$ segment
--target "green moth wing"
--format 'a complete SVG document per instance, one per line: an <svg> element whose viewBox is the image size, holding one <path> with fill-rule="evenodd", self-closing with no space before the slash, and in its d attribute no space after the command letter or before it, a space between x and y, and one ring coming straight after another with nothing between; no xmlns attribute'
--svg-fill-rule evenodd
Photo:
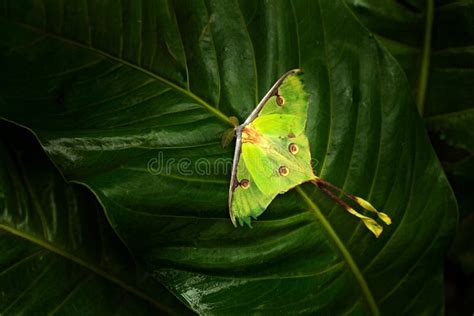
<svg viewBox="0 0 474 316"><path fill-rule="evenodd" d="M309 96L304 90L301 70L292 70L279 79L244 123L236 129L237 138L231 184L229 191L229 205L230 215L234 225L238 222L250 225L250 219L258 217L278 194L284 193L298 185L316 178L311 167L311 157L308 140L304 132L306 121Z"/></svg>
<svg viewBox="0 0 474 316"><path fill-rule="evenodd" d="M275 196L279 193L284 193L296 185L315 179L310 162L309 144L305 135L301 133L298 137L289 139L281 139L277 137L266 136L268 147L264 147L259 144L249 143L243 143L242 148L242 161L252 176L254 184L265 194L271 194ZM290 147L293 152L290 152Z"/></svg>
<svg viewBox="0 0 474 316"><path fill-rule="evenodd" d="M276 196L283 193L300 184L311 181L336 202L353 215L360 219L369 230L378 238L384 228L373 219L358 212L336 195L336 191L365 209L376 214L387 225L391 225L391 219L387 214L377 211L368 201L350 194L316 176L312 170L310 147L305 131L309 101L309 94L305 91L301 69L296 69L288 72L281 77L264 97L243 124L235 127L235 134L237 139L235 148L228 202L230 216L234 226L246 224L250 226L251 218L255 219L262 214Z"/></svg>

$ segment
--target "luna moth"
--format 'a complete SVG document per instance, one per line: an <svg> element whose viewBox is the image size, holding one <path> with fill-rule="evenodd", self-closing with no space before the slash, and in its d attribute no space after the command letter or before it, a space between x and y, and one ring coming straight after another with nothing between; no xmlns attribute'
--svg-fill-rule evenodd
<svg viewBox="0 0 474 316"><path fill-rule="evenodd" d="M251 218L255 219L264 212L275 197L305 182L312 182L330 197L354 216L358 217L377 238L384 229L375 220L358 212L347 203L336 195L335 191L341 193L346 197L365 209L377 214L380 219L388 225L392 222L389 216L376 210L368 201L350 194L316 176L311 165L311 154L308 138L305 131L309 101L309 94L305 91L302 69L293 69L281 76L259 103L246 120L235 128L236 143L229 190L228 203L230 217L234 226L247 224L251 227Z"/></svg>

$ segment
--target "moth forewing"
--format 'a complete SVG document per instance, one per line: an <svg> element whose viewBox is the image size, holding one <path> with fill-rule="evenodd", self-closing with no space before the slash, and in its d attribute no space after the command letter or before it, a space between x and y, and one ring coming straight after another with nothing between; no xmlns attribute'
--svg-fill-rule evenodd
<svg viewBox="0 0 474 316"><path fill-rule="evenodd" d="M292 188L305 182L311 181L336 202L350 213L358 218L378 237L384 229L375 220L358 212L333 192L341 194L363 208L376 214L384 222L389 225L392 219L386 214L378 211L367 201L347 193L335 186L323 180L315 175L312 168L310 146L305 132L309 99L309 94L305 91L301 75L301 69L294 69L284 74L270 89L245 121L235 129L236 139L228 201L231 220L234 225L247 223L250 227L250 219L258 217L278 194L284 193Z"/></svg>

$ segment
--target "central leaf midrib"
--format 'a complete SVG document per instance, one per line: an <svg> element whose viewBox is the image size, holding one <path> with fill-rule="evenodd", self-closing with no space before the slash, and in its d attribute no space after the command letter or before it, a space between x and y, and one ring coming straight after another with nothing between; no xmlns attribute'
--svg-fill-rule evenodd
<svg viewBox="0 0 474 316"><path fill-rule="evenodd" d="M160 310L173 314L168 308L145 293L129 284L117 277L105 271L100 267L90 263L47 242L21 231L6 225L4 223L0 223L0 229L10 234L32 243L71 262L85 268L96 275L113 283L122 288L126 291L150 303Z"/></svg>
<svg viewBox="0 0 474 316"><path fill-rule="evenodd" d="M351 254L329 222L316 205L301 187L297 187L297 191L316 216L316 217L321 223L329 237L334 243L343 258L347 263L349 269L353 275L361 290L367 304L373 316L381 315L378 306L365 278ZM321 5L321 1L318 1L319 9L319 18L323 35L323 41L325 56L328 66L327 74L329 87L331 87L331 80L329 72L330 68L329 68L327 48L327 44L326 42L327 36L325 28ZM328 151L331 138L331 129L329 129L326 151ZM321 174L323 171L324 165L326 157L325 156L321 169ZM331 111L332 109L332 99L330 99L330 104L329 105ZM333 96L330 92L330 98Z"/></svg>
<svg viewBox="0 0 474 316"><path fill-rule="evenodd" d="M363 275L347 248L334 230L329 222L310 198L300 186L296 187L297 191L320 222L332 240L344 259L347 263L349 270L351 271L360 287L368 306L371 311L372 315L379 316L380 312L373 296Z"/></svg>

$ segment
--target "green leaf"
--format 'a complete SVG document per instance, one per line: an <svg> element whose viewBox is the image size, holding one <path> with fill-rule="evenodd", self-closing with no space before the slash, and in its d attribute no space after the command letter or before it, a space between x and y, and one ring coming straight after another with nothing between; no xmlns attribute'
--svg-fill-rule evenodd
<svg viewBox="0 0 474 316"><path fill-rule="evenodd" d="M472 157L474 154L474 132L473 128L474 118L474 108L458 112L454 112L428 117L425 120L429 129L432 131L440 134L441 139L445 141L448 145L466 150Z"/></svg>
<svg viewBox="0 0 474 316"><path fill-rule="evenodd" d="M249 1L237 2L206 1L174 2L125 1L120 5L87 1L62 7L40 1L29 4L5 1L0 11L2 85L0 115L34 130L49 156L66 177L89 187L104 205L108 219L141 266L198 312L205 314L279 313L347 314L435 314L443 310L442 259L457 219L456 203L416 111L404 72L341 1L261 2ZM231 125L227 116L236 116L242 121L281 74L299 66L305 68L305 84L312 96L307 130L318 175L388 212L394 223L376 240L354 219L313 188L301 188L276 199L251 229L233 227L228 216L227 195L232 149L220 147L221 134Z"/></svg>
<svg viewBox="0 0 474 316"><path fill-rule="evenodd" d="M173 314L179 310L181 315L187 312L178 301L163 288L142 278L141 284L134 279L140 276L130 255L108 224L101 209L90 192L76 185L67 185L37 146L25 132L11 127L2 122L0 126L0 204L2 211L0 221L0 313L5 315L22 314L74 314L107 315L111 314L128 315L132 314L151 315L158 313Z"/></svg>
<svg viewBox="0 0 474 316"><path fill-rule="evenodd" d="M472 84L474 77L473 63L474 57L474 33L472 25L474 20L474 2L465 0L423 1L387 1L371 0L365 1L345 0L358 17L377 37L399 61L411 83L428 127L432 131L437 132L448 144L467 149L474 154L472 131L474 123L473 107L474 91Z"/></svg>
<svg viewBox="0 0 474 316"><path fill-rule="evenodd" d="M473 64L474 56L474 32L472 27L474 19L474 5L471 1L435 0L393 1L368 0L364 1L347 0L347 2L358 17L390 51L402 66L411 83L413 91L419 102L418 106L423 109L425 122L439 158L442 162L457 199L461 218L466 217L459 225L454 243L450 251L452 260L448 259L446 283L447 314L459 314L468 313L473 307L465 303L472 301L470 292L463 283L469 284L470 280L465 271L472 261L472 241L469 235L471 226L468 215L474 211L474 201L471 188L474 181L474 137L472 128L474 124L473 90L474 74Z"/></svg>

